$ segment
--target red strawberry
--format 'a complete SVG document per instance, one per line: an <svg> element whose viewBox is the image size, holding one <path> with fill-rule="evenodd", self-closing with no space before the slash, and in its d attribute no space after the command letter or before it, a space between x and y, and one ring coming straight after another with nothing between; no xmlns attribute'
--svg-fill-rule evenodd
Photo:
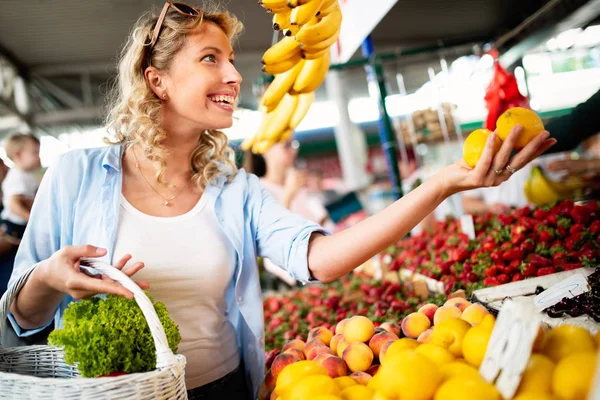
<svg viewBox="0 0 600 400"><path fill-rule="evenodd" d="M526 238L526 235L523 233L519 233L517 234L512 236L511 243L514 245L518 245L523 242Z"/></svg>
<svg viewBox="0 0 600 400"><path fill-rule="evenodd" d="M521 243L520 247L519 247L521 251L526 254L533 252L535 249L535 245L533 241L527 240L522 243Z"/></svg>
<svg viewBox="0 0 600 400"><path fill-rule="evenodd" d="M544 267L537 270L537 276L543 276L555 273L557 272L556 267Z"/></svg>
<svg viewBox="0 0 600 400"><path fill-rule="evenodd" d="M484 273L486 277L495 277L500 272L498 267L496 266L491 266L493 267L489 267Z"/></svg>
<svg viewBox="0 0 600 400"><path fill-rule="evenodd" d="M509 282L509 276L506 274L501 274L496 277L496 278L499 284L504 284Z"/></svg>
<svg viewBox="0 0 600 400"><path fill-rule="evenodd" d="M504 261L503 260L502 253L499 251L493 251L490 256L493 262L494 261L496 263Z"/></svg>
<svg viewBox="0 0 600 400"><path fill-rule="evenodd" d="M511 281L512 282L520 281L524 279L524 277L521 273L517 273L513 275Z"/></svg>
<svg viewBox="0 0 600 400"><path fill-rule="evenodd" d="M572 235L585 231L585 227L583 224L579 223L572 225L570 229L569 228L569 233Z"/></svg>
<svg viewBox="0 0 600 400"><path fill-rule="evenodd" d="M530 264L536 266L534 267L538 268L546 266L551 266L552 262L548 259L544 257L537 254L533 254L530 260Z"/></svg>
<svg viewBox="0 0 600 400"><path fill-rule="evenodd" d="M567 271L577 269L582 267L581 263L566 263L562 266L562 270L565 271Z"/></svg>
<svg viewBox="0 0 600 400"><path fill-rule="evenodd" d="M503 253L503 259L508 261L519 260L523 260L524 256L524 252L521 250L517 248L513 248L508 250Z"/></svg>
<svg viewBox="0 0 600 400"><path fill-rule="evenodd" d="M545 229L540 232L539 239L542 242L548 242L552 241L553 238L552 235Z"/></svg>
<svg viewBox="0 0 600 400"><path fill-rule="evenodd" d="M591 215L592 211L585 207L576 205L578 206L573 206L570 212L570 214L573 219L576 223L586 224L589 222Z"/></svg>
<svg viewBox="0 0 600 400"><path fill-rule="evenodd" d="M565 246L569 251L573 251L575 248L577 244L577 241L575 237L573 236L569 237L568 236L565 240Z"/></svg>
<svg viewBox="0 0 600 400"><path fill-rule="evenodd" d="M528 206L525 206L514 211L514 215L520 218L529 216L531 210L530 209Z"/></svg>
<svg viewBox="0 0 600 400"><path fill-rule="evenodd" d="M512 216L507 214L501 214L497 217L502 226L507 226L512 224L515 220L516 219Z"/></svg>
<svg viewBox="0 0 600 400"><path fill-rule="evenodd" d="M528 264L526 266L522 267L522 271L523 276L528 277L533 277L537 276L537 272L538 272L537 268L534 265Z"/></svg>
<svg viewBox="0 0 600 400"><path fill-rule="evenodd" d="M488 277L483 280L483 284L486 286L498 286L499 284L499 283L495 277Z"/></svg>
<svg viewBox="0 0 600 400"><path fill-rule="evenodd" d="M559 213L565 215L569 215L574 207L574 202L571 200L567 200L563 201L557 205L559 209Z"/></svg>
<svg viewBox="0 0 600 400"><path fill-rule="evenodd" d="M562 252L558 252L553 255L553 265L555 266L559 266L564 264L567 260L567 256L566 254Z"/></svg>
<svg viewBox="0 0 600 400"><path fill-rule="evenodd" d="M544 210L540 209L536 209L533 213L533 216L536 220L541 221L545 219L548 215L548 212Z"/></svg>
<svg viewBox="0 0 600 400"><path fill-rule="evenodd" d="M566 237L568 233L567 228L563 226L559 226L557 227L558 235L561 237Z"/></svg>
<svg viewBox="0 0 600 400"><path fill-rule="evenodd" d="M556 226L558 221L558 219L557 214L551 213L553 214L548 215L548 216L546 219L549 225Z"/></svg>

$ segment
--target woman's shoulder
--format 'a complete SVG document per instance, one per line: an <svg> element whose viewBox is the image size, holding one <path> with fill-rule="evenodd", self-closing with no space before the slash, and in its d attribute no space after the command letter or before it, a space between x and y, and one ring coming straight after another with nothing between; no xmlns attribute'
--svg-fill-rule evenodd
<svg viewBox="0 0 600 400"><path fill-rule="evenodd" d="M114 145L101 147L80 149L76 149L68 151L59 156L55 163L53 164L53 168L59 172L63 172L69 174L80 172L90 172L96 170L100 170L108 166L112 166L116 169L120 169L120 163L121 147Z"/></svg>

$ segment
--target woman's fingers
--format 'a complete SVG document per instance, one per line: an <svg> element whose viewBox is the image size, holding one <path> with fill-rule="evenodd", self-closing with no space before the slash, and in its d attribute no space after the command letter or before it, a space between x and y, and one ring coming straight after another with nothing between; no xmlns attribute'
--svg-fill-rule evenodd
<svg viewBox="0 0 600 400"><path fill-rule="evenodd" d="M90 245L82 245L78 246L68 246L63 249L64 254L70 261L74 262L78 262L80 258L91 257L101 257L107 254L107 250L105 249Z"/></svg>
<svg viewBox="0 0 600 400"><path fill-rule="evenodd" d="M476 165L473 171L477 180L482 181L488 173L492 164L494 156L493 151L496 134L492 132L488 137L483 151L481 156Z"/></svg>
<svg viewBox="0 0 600 400"><path fill-rule="evenodd" d="M508 163L516 142L520 135L522 131L522 127L519 125L515 125L507 137L503 142L498 152L494 158L493 163L493 168L500 171L504 169Z"/></svg>
<svg viewBox="0 0 600 400"><path fill-rule="evenodd" d="M131 277L145 267L143 262L136 262L131 266L127 268L127 269L123 271L127 276Z"/></svg>
<svg viewBox="0 0 600 400"><path fill-rule="evenodd" d="M136 283L141 289L146 290L150 288L150 283L146 281L137 281Z"/></svg>
<svg viewBox="0 0 600 400"><path fill-rule="evenodd" d="M108 279L97 279L89 277L83 274L78 274L66 282L66 286L70 293L74 298L79 299L97 294L112 294L122 296L128 298L133 298L133 293L115 281Z"/></svg>
<svg viewBox="0 0 600 400"><path fill-rule="evenodd" d="M114 267L120 270L122 270L132 257L130 254L125 254Z"/></svg>
<svg viewBox="0 0 600 400"><path fill-rule="evenodd" d="M510 159L509 164L513 169L517 170L523 167L532 160L539 155L545 151L553 144L551 139L547 142L549 134L546 130L536 137L521 150Z"/></svg>

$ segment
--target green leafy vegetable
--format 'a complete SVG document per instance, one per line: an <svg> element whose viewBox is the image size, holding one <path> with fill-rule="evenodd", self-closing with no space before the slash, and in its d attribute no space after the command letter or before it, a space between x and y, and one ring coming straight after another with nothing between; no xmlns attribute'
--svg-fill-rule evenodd
<svg viewBox="0 0 600 400"><path fill-rule="evenodd" d="M72 302L65 311L63 321L64 327L53 331L48 338L49 345L64 348L65 360L68 364L78 363L78 369L83 377L96 377L116 372L134 373L154 370L156 366L156 352L154 342L144 315L135 301L114 295L108 295L104 298L95 297L77 302ZM165 331L169 346L173 352L177 352L177 347L181 339L178 327L169 316L165 305L160 302L154 302L151 296L146 292L154 306Z"/></svg>

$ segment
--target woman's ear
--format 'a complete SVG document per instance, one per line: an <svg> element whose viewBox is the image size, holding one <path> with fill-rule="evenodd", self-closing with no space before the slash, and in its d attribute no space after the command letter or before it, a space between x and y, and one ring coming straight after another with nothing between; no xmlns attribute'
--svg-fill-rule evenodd
<svg viewBox="0 0 600 400"><path fill-rule="evenodd" d="M159 70L152 66L149 66L144 72L145 78L149 85L151 89L158 98L166 98L166 86L164 78Z"/></svg>

